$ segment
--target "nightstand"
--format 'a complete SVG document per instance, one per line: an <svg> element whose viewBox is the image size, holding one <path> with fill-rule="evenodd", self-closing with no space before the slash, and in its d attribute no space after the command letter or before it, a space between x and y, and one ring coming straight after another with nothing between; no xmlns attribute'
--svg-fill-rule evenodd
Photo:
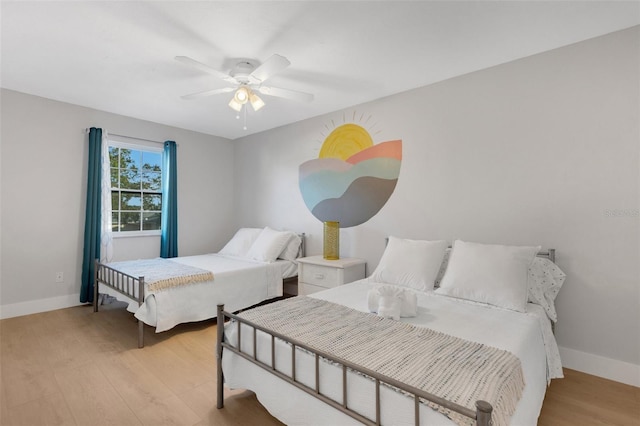
<svg viewBox="0 0 640 426"><path fill-rule="evenodd" d="M306 257L297 259L299 263L298 278L298 295L306 295L361 279L365 278L365 274L366 260L355 258L343 258L336 260L325 260L322 255Z"/></svg>

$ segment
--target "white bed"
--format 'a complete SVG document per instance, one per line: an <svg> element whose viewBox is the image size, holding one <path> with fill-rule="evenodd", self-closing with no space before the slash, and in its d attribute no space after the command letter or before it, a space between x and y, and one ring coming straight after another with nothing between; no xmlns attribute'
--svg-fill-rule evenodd
<svg viewBox="0 0 640 426"><path fill-rule="evenodd" d="M181 323L199 321L216 317L216 304L224 303L234 311L247 308L268 300L283 297L283 280L297 276L297 257L304 254L304 234L298 235L292 232L272 230L268 228L241 228L219 253L180 257L169 259L153 259L117 262L106 264L97 263L94 311L98 309L98 292L110 295L128 303L128 309L140 322L154 327L157 333L168 330ZM163 281L164 262L171 265L165 268L174 268L182 273L205 276L208 272L211 277L198 280L185 279L183 283L159 288L153 286L152 277L155 273L159 281ZM143 347L142 327L139 327L139 346Z"/></svg>
<svg viewBox="0 0 640 426"><path fill-rule="evenodd" d="M562 377L561 364L548 313L539 303L527 303L522 312L427 291L417 291L417 317L401 318L400 321L425 327L470 341L509 351L520 360L525 386L509 424L516 425L536 425L548 383L553 378ZM279 378L270 372L231 351L223 351L221 364L225 383L229 388L242 388L252 390L260 401L274 417L289 425L336 425L361 424L357 420ZM352 308L362 312L370 312L367 295L371 289L381 285L374 280L381 275L375 273L370 278L317 293L310 296ZM396 425L414 424L414 399L382 385L380 392L380 423ZM374 380L349 371L347 398L350 408L369 419L375 424L376 414ZM321 360L319 379L321 391L340 405L342 400L342 368ZM315 384L315 358L299 348L296 352L296 380L314 389ZM275 360L276 370L291 377L291 348L285 343L276 338ZM451 419L422 403L419 408L420 424L439 425L454 425ZM258 331L256 341L258 346L257 359L269 366L271 362L271 337ZM242 325L242 351L253 357L253 330L248 326ZM225 339L233 346L237 345L237 324L233 322L225 326Z"/></svg>
<svg viewBox="0 0 640 426"><path fill-rule="evenodd" d="M143 304L139 306L138 302L106 286L101 287L100 291L128 302L128 310L147 325L155 327L157 333L168 330L182 323L199 321L216 317L216 303L225 303L231 310L236 311L283 295L283 279L297 276L297 263L281 259L271 263L260 262L244 258L215 254L210 254L175 258L170 260L178 263L196 267L213 272L215 277L213 281L206 281L155 291L146 291ZM119 262L108 264L118 269Z"/></svg>

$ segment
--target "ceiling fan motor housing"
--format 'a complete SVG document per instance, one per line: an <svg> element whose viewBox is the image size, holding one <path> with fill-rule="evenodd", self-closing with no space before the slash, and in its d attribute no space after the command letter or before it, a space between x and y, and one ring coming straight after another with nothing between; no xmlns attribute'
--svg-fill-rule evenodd
<svg viewBox="0 0 640 426"><path fill-rule="evenodd" d="M240 83L245 84L251 83L250 78L250 74L254 71L255 67L254 65L247 61L241 61L236 64L236 66L230 74L233 77Z"/></svg>

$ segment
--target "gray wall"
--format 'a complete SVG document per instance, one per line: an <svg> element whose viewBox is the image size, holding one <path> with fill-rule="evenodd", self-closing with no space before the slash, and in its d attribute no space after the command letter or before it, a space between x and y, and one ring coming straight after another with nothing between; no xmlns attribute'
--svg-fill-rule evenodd
<svg viewBox="0 0 640 426"><path fill-rule="evenodd" d="M83 129L94 126L115 133L158 141L175 140L178 144L178 186L179 254L186 255L217 251L233 234L233 203L234 195L233 172L234 154L232 142L224 139L6 90L2 90L1 167L1 260L0 303L6 317L13 311L46 309L48 304L38 305L40 299L58 300L51 307L78 302L82 256L86 191L87 136ZM159 255L160 236L120 238L114 240L114 260L155 257ZM64 283L55 283L55 273L64 272Z"/></svg>
<svg viewBox="0 0 640 426"><path fill-rule="evenodd" d="M569 275L556 303L559 314L557 336L566 364L640 385L639 182L639 121L640 31L637 27L463 76L236 141L236 225L269 225L309 233L308 254L321 254L321 224L307 211L298 188L298 165L316 157L327 131L345 122L360 122L371 116L365 128L377 123L371 131L375 143L398 138L403 139L403 161L397 188L379 214L364 224L341 231L341 255L366 258L369 274L380 260L386 235L430 239L460 239L487 243L537 244L558 249L558 264Z"/></svg>

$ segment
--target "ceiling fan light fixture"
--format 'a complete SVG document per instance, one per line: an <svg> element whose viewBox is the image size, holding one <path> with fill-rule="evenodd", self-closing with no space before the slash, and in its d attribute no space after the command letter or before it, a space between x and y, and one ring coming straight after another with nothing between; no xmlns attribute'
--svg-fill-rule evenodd
<svg viewBox="0 0 640 426"><path fill-rule="evenodd" d="M249 99L254 111L258 111L260 109L265 106L265 102L257 95L252 91L249 94Z"/></svg>
<svg viewBox="0 0 640 426"><path fill-rule="evenodd" d="M234 99L237 103L241 104L245 104L249 99L249 93L250 93L247 87L243 86L242 86L237 89L237 90L234 95Z"/></svg>
<svg viewBox="0 0 640 426"><path fill-rule="evenodd" d="M229 107L238 112L240 112L242 108L243 104L236 101L235 95L230 101L228 105Z"/></svg>
<svg viewBox="0 0 640 426"><path fill-rule="evenodd" d="M244 105L250 103L255 112L266 106L264 100L254 92L258 92L264 95L273 96L303 102L310 102L314 99L312 94L274 87L268 87L261 85L273 75L288 67L290 63L288 59L280 55L274 54L256 68L253 62L245 59L239 60L235 68L228 73L224 73L202 63L185 56L175 56L176 60L184 64L213 75L230 84L231 86L203 91L182 96L183 99L194 99L224 93L234 93L227 106L236 111L236 118L239 119ZM245 126L246 130L247 106L244 110Z"/></svg>

